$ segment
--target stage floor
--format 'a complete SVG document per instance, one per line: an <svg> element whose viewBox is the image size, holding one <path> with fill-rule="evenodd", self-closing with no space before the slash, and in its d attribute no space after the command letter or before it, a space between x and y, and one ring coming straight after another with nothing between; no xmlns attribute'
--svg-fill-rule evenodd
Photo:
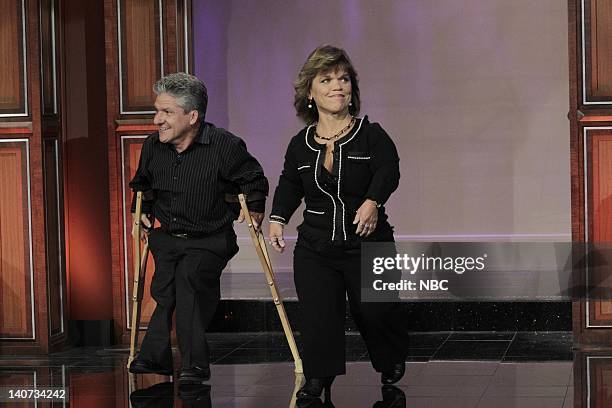
<svg viewBox="0 0 612 408"><path fill-rule="evenodd" d="M573 388L571 334L566 332L439 332L435 333L411 333L406 376L393 388L381 388L379 376L370 365L365 347L359 335L347 335L347 374L336 379L332 389L333 406L340 407L522 407L573 407ZM182 406L199 407L291 407L293 395L303 379L295 375L290 353L281 334L276 333L210 334L213 361L211 380L201 387L179 388L174 386L172 377L153 375L130 376L126 369L128 350L124 348L77 348L43 357L0 356L0 379L5 391L8 386L62 387L66 389L66 403L55 402L53 406L92 407ZM12 406L5 401L0 406ZM23 406L36 406L31 402Z"/></svg>

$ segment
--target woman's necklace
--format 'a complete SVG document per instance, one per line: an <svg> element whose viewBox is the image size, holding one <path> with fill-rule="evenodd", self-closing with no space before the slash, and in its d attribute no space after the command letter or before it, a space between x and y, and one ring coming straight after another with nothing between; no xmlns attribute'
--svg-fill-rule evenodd
<svg viewBox="0 0 612 408"><path fill-rule="evenodd" d="M351 121L347 124L347 126L342 129L331 137L324 137L318 134L315 126L315 136L320 139L328 141L333 140L339 137L344 134L347 130L351 128L355 122L355 117L352 117Z"/></svg>

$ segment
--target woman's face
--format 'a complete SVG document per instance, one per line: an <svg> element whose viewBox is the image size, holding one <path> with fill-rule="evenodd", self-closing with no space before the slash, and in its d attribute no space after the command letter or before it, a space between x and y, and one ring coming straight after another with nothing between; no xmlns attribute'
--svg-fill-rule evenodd
<svg viewBox="0 0 612 408"><path fill-rule="evenodd" d="M313 80L309 95L315 102L320 114L338 114L348 112L349 104L351 100L351 94L352 88L349 74L344 69L335 69L335 70L324 72L319 72Z"/></svg>

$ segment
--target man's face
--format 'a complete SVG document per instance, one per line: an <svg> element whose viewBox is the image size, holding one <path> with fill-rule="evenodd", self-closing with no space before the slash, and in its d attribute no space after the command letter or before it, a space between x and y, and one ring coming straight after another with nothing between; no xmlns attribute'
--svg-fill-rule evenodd
<svg viewBox="0 0 612 408"><path fill-rule="evenodd" d="M198 112L194 110L186 113L183 108L178 105L176 98L167 93L159 93L154 104L156 111L154 118L154 124L158 126L159 136L159 140L163 143L169 143L177 145L184 141L192 127L197 122Z"/></svg>

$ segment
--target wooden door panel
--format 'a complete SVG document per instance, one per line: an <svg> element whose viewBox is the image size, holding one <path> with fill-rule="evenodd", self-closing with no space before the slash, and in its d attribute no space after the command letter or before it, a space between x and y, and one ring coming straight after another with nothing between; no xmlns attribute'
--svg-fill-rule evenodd
<svg viewBox="0 0 612 408"><path fill-rule="evenodd" d="M33 328L32 285L33 273L31 261L29 183L27 153L27 141L19 141L13 142L0 140L0 205L0 317L0 337L5 338L34 338Z"/></svg>

